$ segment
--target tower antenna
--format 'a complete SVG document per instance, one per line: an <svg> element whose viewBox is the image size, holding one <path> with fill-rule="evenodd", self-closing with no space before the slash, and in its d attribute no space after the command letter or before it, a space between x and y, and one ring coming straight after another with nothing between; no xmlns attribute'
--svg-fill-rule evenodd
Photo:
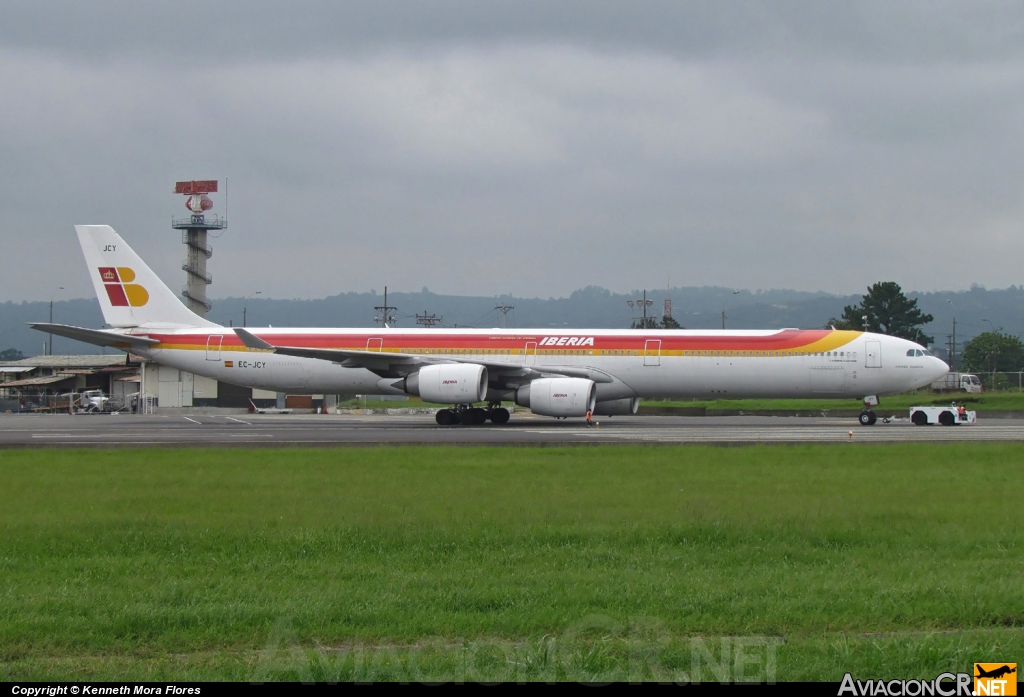
<svg viewBox="0 0 1024 697"><path fill-rule="evenodd" d="M210 210L214 204L208 194L218 192L218 180L192 180L176 182L173 193L186 196L185 204L191 215L187 218L176 219L172 217L172 229L182 230L182 243L186 245L187 256L181 267L186 273L186 284L181 293L186 300L190 310L201 317L205 318L213 304L208 300L206 287L212 283L212 276L206 270L206 264L213 254L212 247L207 243L208 231L227 229L227 219L216 215L206 216L206 212Z"/></svg>

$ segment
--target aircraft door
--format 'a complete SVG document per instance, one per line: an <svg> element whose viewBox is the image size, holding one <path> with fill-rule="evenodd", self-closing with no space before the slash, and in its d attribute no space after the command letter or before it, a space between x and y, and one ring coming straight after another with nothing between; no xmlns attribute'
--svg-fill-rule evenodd
<svg viewBox="0 0 1024 697"><path fill-rule="evenodd" d="M525 348L525 362L529 365L536 365L537 347L537 342L527 342Z"/></svg>
<svg viewBox="0 0 1024 697"><path fill-rule="evenodd" d="M865 341L865 368L882 368L881 357L881 349L879 341Z"/></svg>
<svg viewBox="0 0 1024 697"><path fill-rule="evenodd" d="M644 357L644 366L660 366L660 362L661 340L648 340L645 342Z"/></svg>
<svg viewBox="0 0 1024 697"><path fill-rule="evenodd" d="M383 338L369 338L367 342L366 350L369 351L382 352Z"/></svg>
<svg viewBox="0 0 1024 697"><path fill-rule="evenodd" d="M223 335L210 335L207 340L206 351L206 361L219 361L221 358L221 351L223 339Z"/></svg>

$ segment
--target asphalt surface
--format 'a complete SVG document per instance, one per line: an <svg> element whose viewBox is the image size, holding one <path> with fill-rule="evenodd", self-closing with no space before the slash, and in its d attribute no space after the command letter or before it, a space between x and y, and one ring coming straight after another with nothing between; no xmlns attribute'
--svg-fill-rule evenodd
<svg viewBox="0 0 1024 697"><path fill-rule="evenodd" d="M582 419L561 420L516 413L507 425L439 427L431 415L191 415L0 415L0 448L110 446L323 446L407 444L524 445L663 444L683 443L734 444L773 443L844 443L988 441L1024 441L1024 419L994 419L967 426L914 426L904 419L863 428L854 419L783 417L681 417L659 416L600 418L600 425L588 428Z"/></svg>

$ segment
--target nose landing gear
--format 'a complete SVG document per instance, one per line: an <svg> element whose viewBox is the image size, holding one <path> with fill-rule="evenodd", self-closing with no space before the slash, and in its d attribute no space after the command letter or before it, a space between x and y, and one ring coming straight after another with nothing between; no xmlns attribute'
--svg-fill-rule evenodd
<svg viewBox="0 0 1024 697"><path fill-rule="evenodd" d="M863 409L859 415L859 423L864 426L873 426L877 421L877 416L870 408L879 404L878 396L870 395L863 398Z"/></svg>

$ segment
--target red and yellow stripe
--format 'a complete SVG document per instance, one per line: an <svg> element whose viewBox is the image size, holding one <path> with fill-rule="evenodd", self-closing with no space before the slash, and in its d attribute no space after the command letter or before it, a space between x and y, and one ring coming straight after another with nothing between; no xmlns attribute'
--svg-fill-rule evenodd
<svg viewBox="0 0 1024 697"><path fill-rule="evenodd" d="M863 334L858 331L826 330L784 330L773 334L758 336L728 335L689 335L685 336L638 333L634 335L612 335L586 334L579 332L537 335L458 335L438 333L401 334L390 332L385 335L369 333L351 334L291 333L276 335L270 332L262 332L262 338L272 344L314 349L378 350L391 353L442 354L512 354L564 355L570 352L576 355L614 355L618 352L642 353L651 349L648 341L660 341L661 356L681 355L711 355L715 352L730 352L725 355L790 355L832 351L848 345ZM210 334L154 334L149 335L161 342L154 349L183 350L206 350ZM593 337L594 344L585 346L538 346L543 339L550 336ZM224 333L219 351L253 352L232 333Z"/></svg>

